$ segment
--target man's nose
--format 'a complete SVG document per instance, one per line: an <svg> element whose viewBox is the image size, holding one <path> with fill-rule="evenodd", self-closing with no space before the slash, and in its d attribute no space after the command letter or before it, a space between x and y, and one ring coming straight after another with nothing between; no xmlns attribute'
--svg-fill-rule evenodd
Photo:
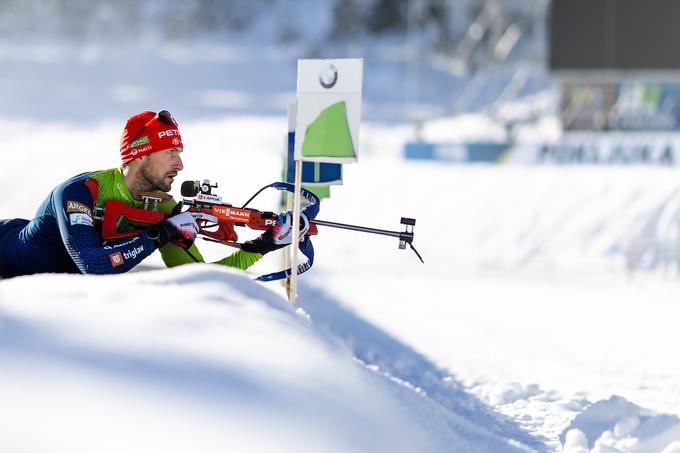
<svg viewBox="0 0 680 453"><path fill-rule="evenodd" d="M178 153L177 156L175 163L175 168L179 171L183 170L183 163L180 155Z"/></svg>

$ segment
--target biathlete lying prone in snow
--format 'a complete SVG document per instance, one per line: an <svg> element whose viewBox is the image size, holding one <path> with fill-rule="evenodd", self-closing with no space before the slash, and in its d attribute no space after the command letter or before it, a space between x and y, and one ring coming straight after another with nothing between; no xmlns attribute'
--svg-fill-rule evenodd
<svg viewBox="0 0 680 453"><path fill-rule="evenodd" d="M32 220L18 219L0 220L0 276L5 278L45 272L66 273L99 274L123 273L130 270L155 251L159 249L163 260L168 267L204 260L194 244L198 229L194 216L188 212L173 214L177 204L169 194L174 179L183 168L181 156L183 146L177 123L166 109L157 113L146 111L133 116L127 120L120 142L122 165L118 168L88 172L77 175L57 186L41 204ZM145 197L159 200L156 209L171 216L161 223L139 231L134 237L108 243L101 238L101 224L95 217L96 209L103 207L107 200L118 200L133 208L144 208ZM216 263L246 270L267 253L291 243L292 215L288 211L275 226L254 240L245 242L242 248ZM139 226L129 222L118 227L122 231L134 231Z"/></svg>

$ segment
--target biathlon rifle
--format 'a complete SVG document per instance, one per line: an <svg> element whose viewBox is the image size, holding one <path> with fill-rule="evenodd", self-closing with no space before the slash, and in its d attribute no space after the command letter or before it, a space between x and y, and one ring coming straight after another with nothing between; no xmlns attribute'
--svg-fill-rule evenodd
<svg viewBox="0 0 680 453"><path fill-rule="evenodd" d="M262 188L257 192L241 207L236 207L223 201L221 197L212 192L219 186L211 184L210 180L202 181L185 181L181 187L182 200L181 207L189 207L184 211L193 212L199 228L198 236L205 240L239 248L241 247L235 227L247 227L254 230L267 230L276 225L278 214L270 211L261 211L247 207L253 199L266 189L271 188L294 193L294 186L288 183L276 182ZM315 219L320 207L320 200L314 193L302 188L301 195L305 202L301 212L309 219L309 228L300 242L300 249L308 259L308 263L298 266L298 273L302 273L311 267L314 255L310 237L318 234L318 226L324 226L399 238L399 248L405 250L407 243L423 264L423 259L413 245L415 219L402 217L401 222L405 231L392 231ZM100 216L102 223L102 239L107 240L116 240L136 235L141 230L118 232L121 217L125 217L128 221L149 224L159 224L169 216L154 209L161 200L151 195L143 196L145 209L132 208L117 200L108 200ZM260 277L260 280L274 280L291 276L290 269Z"/></svg>

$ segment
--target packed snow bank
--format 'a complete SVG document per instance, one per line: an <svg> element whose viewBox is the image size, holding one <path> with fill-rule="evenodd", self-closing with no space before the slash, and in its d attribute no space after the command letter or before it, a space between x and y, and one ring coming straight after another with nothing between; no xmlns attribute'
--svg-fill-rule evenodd
<svg viewBox="0 0 680 453"><path fill-rule="evenodd" d="M408 386L389 379L361 365L339 341L315 327L301 311L294 311L280 295L255 283L241 273L217 266L194 265L181 268L116 276L39 275L0 281L0 442L4 452L61 451L299 451L479 451L514 451L514 444L446 410Z"/></svg>
<svg viewBox="0 0 680 453"><path fill-rule="evenodd" d="M608 452L615 452L620 451L642 453L650 453L659 452L668 453L680 451L680 418L673 415L660 414L642 408L619 396L613 396L609 399L597 402L576 417L567 429L562 433L561 438L564 444L563 453Z"/></svg>
<svg viewBox="0 0 680 453"><path fill-rule="evenodd" d="M577 166L457 165L438 162L406 162L381 156L366 156L360 165L347 168L344 173L345 186L334 192L331 200L322 204L320 216L379 227L394 226L400 215L416 217L415 243L427 263L446 263L449 269L519 269L577 272L601 272L652 269L665 270L676 275L680 266L680 186L676 169L669 168L632 166ZM343 246L354 251L379 243L376 238L352 233ZM383 260L379 254L372 254L365 259ZM367 182L373 183L373 189L367 190ZM367 197L380 203L366 203Z"/></svg>

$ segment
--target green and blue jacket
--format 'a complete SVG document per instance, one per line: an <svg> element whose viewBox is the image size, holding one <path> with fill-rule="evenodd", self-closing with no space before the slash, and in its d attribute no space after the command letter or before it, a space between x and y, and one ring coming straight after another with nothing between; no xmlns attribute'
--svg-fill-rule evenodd
<svg viewBox="0 0 680 453"><path fill-rule="evenodd" d="M107 200L118 200L133 208L144 208L144 201L135 199L126 186L120 168L82 173L57 186L41 204L32 220L20 219L0 220L0 276L7 277L48 272L58 272L90 274L111 274L129 271L158 249L157 245L141 232L132 237L117 241L103 241L101 235L101 223L95 219L96 208L103 208ZM164 263L169 267L195 262L191 255L201 262L205 261L194 244L187 250L170 242L159 248ZM263 256L257 253L239 250L216 263L245 270ZM177 203L165 193L158 191L157 195L161 200L155 208L169 215ZM123 219L116 231L134 231L143 226Z"/></svg>

